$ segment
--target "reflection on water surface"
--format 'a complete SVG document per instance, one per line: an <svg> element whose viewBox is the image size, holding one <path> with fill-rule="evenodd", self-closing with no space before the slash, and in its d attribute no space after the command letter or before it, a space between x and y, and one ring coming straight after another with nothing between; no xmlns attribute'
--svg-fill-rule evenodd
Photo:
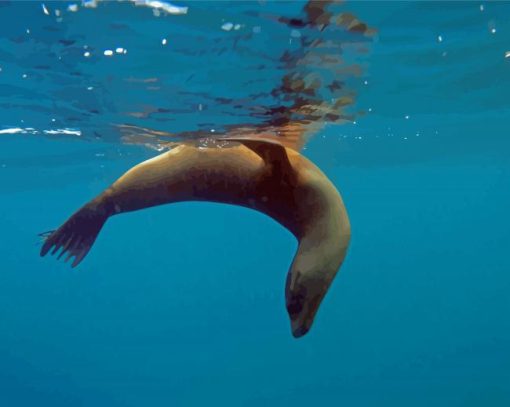
<svg viewBox="0 0 510 407"><path fill-rule="evenodd" d="M326 122L353 121L357 113L351 106L356 95L355 90L363 71L363 58L369 51L374 31L350 13L345 5L330 1L288 2L191 2L175 4L147 1L107 2L88 1L79 4L68 2L28 2L3 4L0 20L0 60L2 71L0 78L0 106L16 111L13 121L4 131L19 129L27 133L76 136L91 140L102 139L115 142L144 143L157 147L164 141L214 137L226 133L262 133L275 136L296 147Z"/></svg>

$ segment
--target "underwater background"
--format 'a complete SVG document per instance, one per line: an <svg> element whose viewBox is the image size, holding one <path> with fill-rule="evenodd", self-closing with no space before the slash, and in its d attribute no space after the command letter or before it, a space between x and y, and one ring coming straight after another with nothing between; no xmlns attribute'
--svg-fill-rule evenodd
<svg viewBox="0 0 510 407"><path fill-rule="evenodd" d="M334 6L338 24L302 17L306 2L160 2L29 2L0 2L0 406L298 406L319 405L370 406L510 406L510 216L510 142L508 130L510 82L510 2L349 2ZM292 337L284 302L284 281L297 244L291 234L265 215L239 207L207 203L180 203L110 218L86 260L77 268L39 255L41 232L53 229L132 166L166 148L164 142L191 139L241 126L266 129L294 121L320 125L302 150L339 188L351 218L352 240L347 259L325 299L309 334L297 340ZM306 83L300 87L287 86L288 78Z"/></svg>

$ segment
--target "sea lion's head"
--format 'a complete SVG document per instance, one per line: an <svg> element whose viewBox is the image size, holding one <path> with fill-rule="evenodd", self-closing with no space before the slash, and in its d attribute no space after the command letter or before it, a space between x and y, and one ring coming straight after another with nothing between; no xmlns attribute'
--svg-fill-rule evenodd
<svg viewBox="0 0 510 407"><path fill-rule="evenodd" d="M304 271L296 268L295 263L287 277L286 290L286 307L290 318L292 334L297 338L304 336L309 331L311 327L321 302L327 291L336 272L332 273L325 272L324 270L313 269Z"/></svg>

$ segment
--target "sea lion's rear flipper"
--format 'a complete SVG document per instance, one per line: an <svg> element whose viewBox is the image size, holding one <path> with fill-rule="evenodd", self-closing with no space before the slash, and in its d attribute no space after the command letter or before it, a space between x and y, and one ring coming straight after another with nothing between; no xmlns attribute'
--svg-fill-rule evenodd
<svg viewBox="0 0 510 407"><path fill-rule="evenodd" d="M290 165L289 159L285 147L277 141L272 139L263 139L239 137L222 137L220 140L232 141L239 142L259 155L266 163L278 168L288 168Z"/></svg>
<svg viewBox="0 0 510 407"><path fill-rule="evenodd" d="M71 257L75 257L71 267L76 267L83 259L89 251L96 239L98 234L108 217L96 210L85 206L69 218L62 226L47 237L40 251L40 255L44 256L53 248L51 255L56 254L62 247L62 250L58 256L58 260L66 253L69 253L65 261L67 262Z"/></svg>

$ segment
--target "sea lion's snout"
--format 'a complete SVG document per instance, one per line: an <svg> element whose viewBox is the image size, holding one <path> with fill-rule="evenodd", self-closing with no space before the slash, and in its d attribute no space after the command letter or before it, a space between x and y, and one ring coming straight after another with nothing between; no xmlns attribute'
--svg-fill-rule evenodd
<svg viewBox="0 0 510 407"><path fill-rule="evenodd" d="M302 281L298 278L299 273L289 273L287 280L286 291L286 306L291 322L291 330L294 337L297 338L304 336L310 329L319 306L322 295L318 295L314 291L313 286L304 285Z"/></svg>
<svg viewBox="0 0 510 407"><path fill-rule="evenodd" d="M291 323L291 327L292 333L294 337L298 338L305 335L309 330L311 326L312 321L308 322L305 317L305 313L303 311L305 307L305 294L302 289L301 292L294 293L287 288L286 299L286 306L290 319Z"/></svg>
<svg viewBox="0 0 510 407"><path fill-rule="evenodd" d="M295 338L299 338L305 335L310 329L311 325L313 321L311 320L306 321L302 321L298 319L292 320L291 318L291 328L292 334Z"/></svg>
<svg viewBox="0 0 510 407"><path fill-rule="evenodd" d="M319 301L315 301L308 299L304 298L302 303L296 307L296 303L291 300L294 303L291 305L287 305L287 310L290 318L292 335L296 338L304 336L310 329L313 323L315 315L317 311L319 305ZM295 310L299 307L299 311Z"/></svg>

